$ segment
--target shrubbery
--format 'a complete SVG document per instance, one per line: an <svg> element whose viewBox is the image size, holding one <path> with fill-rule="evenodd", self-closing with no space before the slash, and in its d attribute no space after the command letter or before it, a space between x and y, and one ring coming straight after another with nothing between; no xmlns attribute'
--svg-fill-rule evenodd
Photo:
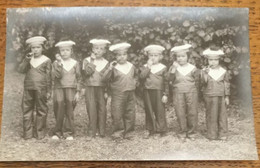
<svg viewBox="0 0 260 168"><path fill-rule="evenodd" d="M208 64L202 55L202 51L213 44L220 46L224 50L225 54L223 58L222 64L230 73L232 77L232 91L233 95L242 95L250 91L250 83L247 76L250 74L248 41L248 28L245 21L245 12L239 12L234 16L228 17L223 17L215 16L214 13L198 13L197 17L187 17L182 11L177 15L167 17L163 16L152 17L152 19L145 19L141 18L134 21L118 21L117 16L113 17L106 17L106 15L101 15L94 17L88 17L84 12L80 12L76 15L66 14L62 17L52 17L55 13L51 15L53 8L43 8L39 9L16 9L8 11L8 18L10 18L7 30L8 37L7 54L9 54L7 60L12 60L13 57L19 63L23 58L28 49L25 44L25 40L30 37L36 35L40 35L45 36L48 40L46 44L46 54L53 59L56 52L54 45L61 37L67 36L77 44L74 49L76 59L81 60L86 57L91 48L89 41L91 38L100 37L107 38L113 43L120 41L126 41L132 44L129 56L129 60L138 67L145 63L147 59L142 49L147 45L152 44L158 44L163 45L166 49L163 62L169 67L175 57L169 51L175 44L180 42L192 44L193 48L191 54L190 62L194 63L198 68L202 68ZM244 81L244 75L247 81L240 86L238 81ZM112 59L112 54L108 52L108 60Z"/></svg>

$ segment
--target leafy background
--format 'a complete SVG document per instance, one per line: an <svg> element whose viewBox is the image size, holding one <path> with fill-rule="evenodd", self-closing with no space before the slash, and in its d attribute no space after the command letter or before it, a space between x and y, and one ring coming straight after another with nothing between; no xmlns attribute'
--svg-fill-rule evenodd
<svg viewBox="0 0 260 168"><path fill-rule="evenodd" d="M147 59L142 49L149 44L158 44L163 45L166 49L162 62L169 67L173 63L174 55L169 51L175 44L180 42L189 43L193 45L190 62L194 64L200 69L207 65L207 61L202 55L203 50L212 45L218 45L224 50L225 55L220 63L231 73L231 86L232 100L238 100L243 103L247 104L251 104L250 66L248 32L248 9L242 8L140 8L105 8L100 7L96 8L21 8L8 10L7 45L7 62L20 63L29 49L24 42L28 38L37 35L41 35L47 38L46 49L45 54L54 60L54 56L57 51L54 46L60 39L66 37L76 42L74 53L76 59L80 61L86 57L92 49L89 40L96 37L107 38L113 43L121 41L126 41L132 44L129 56L129 60L138 67L144 64ZM112 60L113 56L109 51L106 55L108 60Z"/></svg>

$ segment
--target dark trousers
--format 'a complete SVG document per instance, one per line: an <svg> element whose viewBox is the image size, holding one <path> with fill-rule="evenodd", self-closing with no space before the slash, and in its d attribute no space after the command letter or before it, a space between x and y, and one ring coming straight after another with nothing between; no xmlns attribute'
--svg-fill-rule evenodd
<svg viewBox="0 0 260 168"><path fill-rule="evenodd" d="M56 124L54 130L54 134L60 137L61 136L65 133L72 136L75 132L74 125L74 112L73 112L76 105L74 101L74 97L76 93L76 89L74 88L62 88L58 89L55 89L54 92L54 112L56 120ZM63 129L63 125L65 124L65 129Z"/></svg>
<svg viewBox="0 0 260 168"><path fill-rule="evenodd" d="M198 102L198 96L197 92L191 92L189 93L173 93L173 100L178 121L180 128L180 136L184 136L182 137L195 133L197 125L198 119L197 104L198 106L197 100Z"/></svg>
<svg viewBox="0 0 260 168"><path fill-rule="evenodd" d="M38 90L29 90L25 89L23 95L22 103L23 119L23 135L24 139L29 139L33 137L38 138L36 139L41 139L45 137L46 127L46 121L48 110L47 102L47 98L46 96L47 92L46 89ZM33 113L35 109L36 111L36 115L35 122L33 118ZM34 127L33 129L34 125L35 123L35 129Z"/></svg>
<svg viewBox="0 0 260 168"><path fill-rule="evenodd" d="M105 134L106 124L106 102L104 96L104 87L98 86L87 86L85 92L86 106L88 114L89 119L88 130L88 134L93 137L95 136L97 132L102 136L106 135Z"/></svg>
<svg viewBox="0 0 260 168"><path fill-rule="evenodd" d="M134 130L135 120L135 95L134 91L126 91L124 92L112 91L111 108L111 112L113 123L113 132L115 132L124 129L124 134L129 133L129 132Z"/></svg>
<svg viewBox="0 0 260 168"><path fill-rule="evenodd" d="M163 103L162 102L163 92L160 90L149 90L145 89L144 92L144 100L146 119L146 129L153 132L166 132L167 130L167 125L165 112L165 108Z"/></svg>
<svg viewBox="0 0 260 168"><path fill-rule="evenodd" d="M210 96L204 95L206 106L206 117L207 133L207 137L210 139L216 139L225 136L227 136L228 129L227 114L226 107L225 103L224 96Z"/></svg>

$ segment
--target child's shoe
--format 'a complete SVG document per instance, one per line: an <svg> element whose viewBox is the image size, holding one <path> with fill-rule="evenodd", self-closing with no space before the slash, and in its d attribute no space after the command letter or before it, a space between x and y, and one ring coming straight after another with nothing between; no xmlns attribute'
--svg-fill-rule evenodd
<svg viewBox="0 0 260 168"><path fill-rule="evenodd" d="M53 135L51 139L54 140L59 140L60 139L57 135Z"/></svg>
<svg viewBox="0 0 260 168"><path fill-rule="evenodd" d="M223 136L218 139L225 141L227 140L227 136Z"/></svg>
<svg viewBox="0 0 260 168"><path fill-rule="evenodd" d="M75 139L71 136L69 136L65 139L70 141L73 140Z"/></svg>
<svg viewBox="0 0 260 168"><path fill-rule="evenodd" d="M192 134L188 134L187 136L190 140L194 141L196 137L196 134L194 133Z"/></svg>
<svg viewBox="0 0 260 168"><path fill-rule="evenodd" d="M131 133L127 133L123 135L123 138L126 139L130 140L134 137L133 136Z"/></svg>
<svg viewBox="0 0 260 168"><path fill-rule="evenodd" d="M144 136L144 139L148 139L154 135L156 133L153 131L148 131L150 132L146 132Z"/></svg>
<svg viewBox="0 0 260 168"><path fill-rule="evenodd" d="M123 137L123 130L121 131L117 131L115 132L111 135L112 139L119 139Z"/></svg>

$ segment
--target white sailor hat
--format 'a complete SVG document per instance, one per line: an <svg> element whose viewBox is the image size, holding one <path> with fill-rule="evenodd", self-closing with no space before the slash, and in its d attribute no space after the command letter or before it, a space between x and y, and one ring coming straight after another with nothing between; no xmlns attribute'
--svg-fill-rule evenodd
<svg viewBox="0 0 260 168"><path fill-rule="evenodd" d="M88 42L94 45L104 45L111 44L111 42L105 39L93 39Z"/></svg>
<svg viewBox="0 0 260 168"><path fill-rule="evenodd" d="M149 52L153 51L151 52L155 51L158 52L156 51L161 52L162 52L166 49L162 46L160 45L149 45L145 47L144 50L145 52Z"/></svg>
<svg viewBox="0 0 260 168"><path fill-rule="evenodd" d="M189 48L193 45L189 44L183 44L185 45L176 46L171 49L171 52L179 53L180 52L185 52L189 51Z"/></svg>
<svg viewBox="0 0 260 168"><path fill-rule="evenodd" d="M131 47L131 44L124 42L122 43L120 43L112 45L109 47L109 50L113 52L115 51L126 50Z"/></svg>
<svg viewBox="0 0 260 168"><path fill-rule="evenodd" d="M72 46L76 44L74 41L69 40L67 41L61 41L56 44L55 47L68 47Z"/></svg>
<svg viewBox="0 0 260 168"><path fill-rule="evenodd" d="M46 41L46 38L42 36L35 36L33 37L32 37L26 40L26 43L30 45L41 44L45 43L43 42Z"/></svg>
<svg viewBox="0 0 260 168"><path fill-rule="evenodd" d="M225 54L224 53L221 49L217 50L212 50L209 48L203 51L203 55L204 55L208 58L213 58L217 59L221 57L221 56Z"/></svg>

